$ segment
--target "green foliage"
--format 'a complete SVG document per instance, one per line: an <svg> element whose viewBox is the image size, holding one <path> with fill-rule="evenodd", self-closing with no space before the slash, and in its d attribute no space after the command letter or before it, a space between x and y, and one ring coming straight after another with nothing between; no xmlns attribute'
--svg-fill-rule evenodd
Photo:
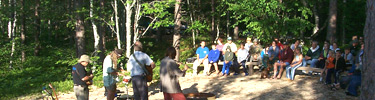
<svg viewBox="0 0 375 100"><path fill-rule="evenodd" d="M174 3L176 2L173 0L166 0L164 1L153 1L148 3L144 3L142 4L142 8L143 8L140 14L142 16L150 16L150 15L157 19L157 21L153 24L153 28L162 27L166 27L174 24L173 13L168 12L167 9L171 8Z"/></svg>

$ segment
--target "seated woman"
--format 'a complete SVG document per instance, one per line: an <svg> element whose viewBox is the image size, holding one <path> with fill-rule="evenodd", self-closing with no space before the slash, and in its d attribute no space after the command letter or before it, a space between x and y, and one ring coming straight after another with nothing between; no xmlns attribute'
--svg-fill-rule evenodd
<svg viewBox="0 0 375 100"><path fill-rule="evenodd" d="M269 46L265 46L267 47L263 49L260 56L262 60L261 59L262 63L262 67L260 69L261 73L262 71L261 75L261 79L266 78L268 78L268 74L270 69L271 68L267 66L273 66L271 65L270 65L269 60L269 56L268 52Z"/></svg>
<svg viewBox="0 0 375 100"><path fill-rule="evenodd" d="M210 75L211 66L214 65L216 73L215 71L215 74L220 74L220 72L218 68L218 65L219 57L221 54L219 50L217 49L216 48L216 44L212 44L212 50L209 52L208 57L209 65L206 72L207 72L207 75Z"/></svg>
<svg viewBox="0 0 375 100"><path fill-rule="evenodd" d="M234 59L234 54L231 50L230 46L229 45L226 49L226 51L224 55L224 62L222 70L222 75L225 76L229 75L229 69L232 64L232 63Z"/></svg>
<svg viewBox="0 0 375 100"><path fill-rule="evenodd" d="M294 80L295 70L300 67L302 66L303 56L301 52L301 49L298 47L294 50L295 56L293 60L291 65L287 67L286 68L286 77L290 80Z"/></svg>

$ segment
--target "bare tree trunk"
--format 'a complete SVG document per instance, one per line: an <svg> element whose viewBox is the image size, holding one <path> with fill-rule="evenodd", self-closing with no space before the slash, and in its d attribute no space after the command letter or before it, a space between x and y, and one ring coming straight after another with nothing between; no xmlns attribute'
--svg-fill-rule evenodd
<svg viewBox="0 0 375 100"><path fill-rule="evenodd" d="M335 42L336 40L335 35L336 37L336 32L337 24L336 26L337 16L337 0L330 0L329 13L329 24L327 28L327 33L326 40L327 40L331 43Z"/></svg>
<svg viewBox="0 0 375 100"><path fill-rule="evenodd" d="M135 11L135 15L134 19L135 17L134 24L134 29L132 30L134 30L133 34L134 32L133 43L135 43L136 42L139 36L138 31L139 33L138 23L141 17L140 16L140 12L141 8L140 1L138 0L136 0Z"/></svg>
<svg viewBox="0 0 375 100"><path fill-rule="evenodd" d="M226 26L227 30L227 37L230 37L230 24L229 15L229 11L227 11L227 16L226 20L227 22Z"/></svg>
<svg viewBox="0 0 375 100"><path fill-rule="evenodd" d="M21 28L21 33L20 31L21 35L21 47L25 46L25 39L26 25L25 27L26 20L25 15L23 12L21 15L22 19ZM22 48L21 53L21 62L25 62L26 58L26 56L24 48ZM23 0L21 0L22 8L21 6L21 11L25 12L25 1Z"/></svg>
<svg viewBox="0 0 375 100"><path fill-rule="evenodd" d="M191 24L195 23L194 22L193 17L193 5L190 4L190 0L187 0L187 3L190 9L189 11L190 15L189 13L190 17ZM196 43L195 40L195 31L193 28L192 30L193 44L194 48Z"/></svg>
<svg viewBox="0 0 375 100"><path fill-rule="evenodd" d="M100 37L97 31L97 27L95 23L95 20L93 19L91 21L93 31L94 39L94 46L95 50L99 50L99 45ZM89 15L91 18L94 18L93 13L93 6L94 8L93 3L94 3L93 0L90 0L90 15Z"/></svg>
<svg viewBox="0 0 375 100"><path fill-rule="evenodd" d="M34 38L35 42L34 52L34 56L38 56L39 55L40 47L41 49L40 45L40 42L39 37L41 30L40 32L41 28L40 30L41 24L41 20L39 14L39 12L40 0L36 0L36 5L34 9L35 23L36 24L35 27L36 30L34 36L35 34Z"/></svg>
<svg viewBox="0 0 375 100"><path fill-rule="evenodd" d="M174 14L175 22L174 20L175 25L174 28L173 43L173 48L174 46L177 51L176 54L176 58L174 58L178 61L179 61L180 51L180 38L181 38L180 34L181 22L181 18L182 16L180 10L181 12L181 1L183 0L176 0Z"/></svg>
<svg viewBox="0 0 375 100"><path fill-rule="evenodd" d="M134 1L131 3L127 3L132 1L131 0L126 0L128 1L122 3L125 5L126 2L126 5L125 7L126 11L126 24L125 22L126 28L126 57L130 57L131 51L131 23L132 11L133 7L135 4L135 0L132 0Z"/></svg>
<svg viewBox="0 0 375 100"><path fill-rule="evenodd" d="M374 68L375 60L375 54L374 50L375 46L375 39L373 39L375 36L375 26L375 10L374 6L375 0L367 0L367 14L366 21L364 29L364 39L365 45L364 49L363 62L362 74L361 89L360 99L363 100L375 100L375 75L375 66Z"/></svg>
<svg viewBox="0 0 375 100"><path fill-rule="evenodd" d="M101 36L101 43L99 41L99 48L101 44L101 47L102 45L101 50L103 52L101 56L102 57L104 58L105 54L104 56L104 53L106 49L105 46L106 48L106 37L105 39L106 35L106 29L104 24L100 24L99 33ZM105 4L105 0L100 0L100 11L101 15L100 13L100 18L103 18L105 13L104 14L105 9L104 2ZM105 59L100 59L103 60Z"/></svg>
<svg viewBox="0 0 375 100"><path fill-rule="evenodd" d="M116 31L117 43L117 48L120 49L121 49L121 41L119 29L119 22L118 11L117 0L114 0L114 6L115 20Z"/></svg>
<svg viewBox="0 0 375 100"><path fill-rule="evenodd" d="M10 23L8 23L8 32L10 33L10 37L12 41L11 40L12 44L10 59L10 64L9 68L12 69L13 69L13 58L15 50L15 46L16 42L15 37L15 31L17 30L15 30L17 18L16 16L17 14L16 7L15 9L16 5L16 0L10 0L9 3L10 6L14 12L12 13L11 14Z"/></svg>
<svg viewBox="0 0 375 100"><path fill-rule="evenodd" d="M215 11L215 0L211 0L211 39L212 41L215 37L215 13L214 15Z"/></svg>
<svg viewBox="0 0 375 100"><path fill-rule="evenodd" d="M317 6L315 3L313 7L313 12L315 25L313 29L313 34L312 35L316 34L318 32L319 28L319 21L320 19L317 9L316 5Z"/></svg>
<svg viewBox="0 0 375 100"><path fill-rule="evenodd" d="M85 53L85 40L84 31L85 33L84 28L84 24L83 19L84 19L81 14L82 13L77 12L75 14L76 19L75 32L76 33L75 36L77 52L76 50L77 54L76 56L79 57L83 54ZM81 0L75 0L75 9L76 11L78 10L82 10L82 5L83 1Z"/></svg>

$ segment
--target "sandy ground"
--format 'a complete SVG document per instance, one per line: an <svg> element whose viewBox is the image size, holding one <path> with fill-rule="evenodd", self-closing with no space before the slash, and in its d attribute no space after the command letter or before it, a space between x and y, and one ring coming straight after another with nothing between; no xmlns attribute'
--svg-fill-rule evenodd
<svg viewBox="0 0 375 100"><path fill-rule="evenodd" d="M213 75L209 76L200 75L196 76L192 76L189 72L185 77L180 77L180 82L183 93L211 93L215 95L216 100L245 100L249 99L260 100L284 100L288 99L307 100L355 100L359 98L357 97L345 96L345 90L341 89L336 91L330 90L328 86L321 83L318 76L296 75L295 81L287 81L286 78L278 79L260 79L259 80L260 76L258 72L253 75L249 76L240 75L234 76L232 75L225 77ZM159 88L158 83L150 84L149 91L149 100L163 100L163 95ZM104 91L104 88L98 88L94 86L90 86L90 100L104 100L107 98L103 95ZM74 92L67 93L59 93L59 100L75 100ZM17 98L20 99L41 99L40 96L28 96L30 97ZM122 91L126 91L125 87L117 88ZM132 88L129 88L129 94L132 95ZM120 93L119 95L124 95L124 93Z"/></svg>

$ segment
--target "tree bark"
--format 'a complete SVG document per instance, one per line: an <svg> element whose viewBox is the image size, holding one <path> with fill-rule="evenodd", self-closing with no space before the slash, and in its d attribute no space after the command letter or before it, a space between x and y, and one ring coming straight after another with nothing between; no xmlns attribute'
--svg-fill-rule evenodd
<svg viewBox="0 0 375 100"><path fill-rule="evenodd" d="M181 19L182 16L180 10L181 12L181 1L183 0L176 0L174 14L175 21L174 22L175 25L174 26L173 44L173 46L176 50L177 51L176 54L176 58L174 58L178 61L179 61L180 51L180 40L181 36L180 35Z"/></svg>
<svg viewBox="0 0 375 100"><path fill-rule="evenodd" d="M345 17L346 19L346 13L345 15L346 9L346 0L343 0L343 6L345 6L341 9L343 9L342 13L343 12L342 16L343 14L342 21L342 35L340 36L342 36L341 40L341 44L345 44L346 30L345 31L346 26L345 28L346 25L345 20L346 22Z"/></svg>
<svg viewBox="0 0 375 100"><path fill-rule="evenodd" d="M41 31L40 30L41 24L41 20L39 14L39 12L40 0L36 0L36 5L34 9L35 23L36 24L35 27L35 32L34 36L35 34L34 38L35 42L34 52L34 56L38 56L39 55L40 47L41 49L40 44L39 36Z"/></svg>
<svg viewBox="0 0 375 100"><path fill-rule="evenodd" d="M190 0L187 0L187 3L190 9L189 11L190 15L189 13L190 17L190 20L192 25L194 23L193 14L194 9L192 4L190 4ZM192 30L193 44L194 48L196 43L195 40L195 31L193 28Z"/></svg>
<svg viewBox="0 0 375 100"><path fill-rule="evenodd" d="M10 62L9 69L13 69L13 58L15 50L15 46L16 42L15 39L16 23L17 19L16 14L17 16L16 5L16 0L9 0L9 5L11 8L13 12L10 15L10 19L12 20L9 20L8 25L8 33L11 39L12 45L10 58Z"/></svg>
<svg viewBox="0 0 375 100"><path fill-rule="evenodd" d="M134 31L133 34L134 32L133 43L135 43L139 37L139 31L138 24L141 17L140 14L141 7L140 2L139 0L136 0L135 10L135 14L134 19L135 17L134 23L134 27L133 25L134 29L133 29Z"/></svg>
<svg viewBox="0 0 375 100"><path fill-rule="evenodd" d="M215 11L215 0L211 0L211 40L214 40L215 36L215 13L214 15Z"/></svg>
<svg viewBox="0 0 375 100"><path fill-rule="evenodd" d="M106 29L104 24L100 24L99 33L101 38L100 42L101 40L101 44L99 41L99 46L102 45L100 49L101 49L102 53L103 51L101 58L103 55L103 58L104 58L105 54L104 56L105 49L106 51L105 45L106 47L106 37L105 39L106 35ZM100 18L104 18L104 14L105 8L104 3L105 5L105 0L100 0L100 11L101 15L100 13ZM103 60L104 60L104 59L101 59Z"/></svg>
<svg viewBox="0 0 375 100"><path fill-rule="evenodd" d="M121 49L121 41L119 29L119 22L118 11L117 0L114 0L114 6L115 20L116 31L117 43L117 48L120 49Z"/></svg>
<svg viewBox="0 0 375 100"><path fill-rule="evenodd" d="M23 12L21 15L22 19L21 26L21 32L20 30L21 36L21 47L25 46L25 38L26 40L25 36L26 28L25 24L26 22L25 14ZM26 58L26 56L24 48L21 48L21 62L25 62ZM21 11L25 12L25 0L21 0L22 8L21 6Z"/></svg>
<svg viewBox="0 0 375 100"><path fill-rule="evenodd" d="M336 40L336 31L337 27L336 23L337 19L337 0L330 0L329 13L329 24L327 28L327 33L326 40L327 40L331 43L335 42Z"/></svg>
<svg viewBox="0 0 375 100"><path fill-rule="evenodd" d="M363 62L362 75L361 90L360 99L363 100L374 100L375 98L375 72L375 66L374 68L375 60L375 54L374 50L375 46L375 39L373 39L375 36L375 26L375 4L374 6L375 0L367 0L366 23L365 22L364 33L364 39L365 45L364 49Z"/></svg>
<svg viewBox="0 0 375 100"><path fill-rule="evenodd" d="M126 25L125 23L126 27L126 57L130 57L131 51L131 24L132 10L135 3L135 0L133 0L133 2L132 3L124 2L122 3L126 3L125 10L126 8ZM126 1L130 1L132 0L128 0Z"/></svg>
<svg viewBox="0 0 375 100"><path fill-rule="evenodd" d="M75 14L76 25L75 26L75 39L77 51L76 52L76 57L78 57L78 58L85 53L85 37L84 33L85 35L84 26L84 18L83 18L81 13L79 12L77 12ZM83 1L81 0L75 0L75 9L76 11L78 10L82 10L82 5Z"/></svg>

